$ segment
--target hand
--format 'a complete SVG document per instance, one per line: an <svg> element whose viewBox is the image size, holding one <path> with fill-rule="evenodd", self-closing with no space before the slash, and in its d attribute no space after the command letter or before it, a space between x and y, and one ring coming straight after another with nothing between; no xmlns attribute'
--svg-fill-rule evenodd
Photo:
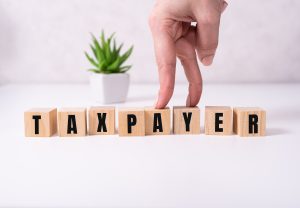
<svg viewBox="0 0 300 208"><path fill-rule="evenodd" d="M157 64L158 65L160 85L158 100L155 107L159 109L165 107L171 98L174 90L176 60L176 56L179 58L184 68L189 84L189 93L186 102L186 106L196 106L200 99L202 91L202 79L197 60L197 54L199 60L205 66L212 64L213 60L218 44L219 25L221 14L228 5L224 0L157 0L149 18L149 23L153 37ZM196 22L196 26L190 23Z"/></svg>

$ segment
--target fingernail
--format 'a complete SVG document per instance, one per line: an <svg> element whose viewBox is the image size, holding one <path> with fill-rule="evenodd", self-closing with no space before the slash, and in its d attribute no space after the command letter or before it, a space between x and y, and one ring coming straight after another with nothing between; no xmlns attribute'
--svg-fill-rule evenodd
<svg viewBox="0 0 300 208"><path fill-rule="evenodd" d="M190 96L189 94L186 100L186 107L190 107L191 103Z"/></svg>
<svg viewBox="0 0 300 208"><path fill-rule="evenodd" d="M212 64L214 57L214 55L210 55L208 56L207 56L203 58L202 57L201 63L202 61L203 65L208 66Z"/></svg>

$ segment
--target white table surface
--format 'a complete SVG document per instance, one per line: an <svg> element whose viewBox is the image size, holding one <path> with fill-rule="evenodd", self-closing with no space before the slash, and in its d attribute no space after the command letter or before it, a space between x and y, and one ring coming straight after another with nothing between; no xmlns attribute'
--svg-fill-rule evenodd
<svg viewBox="0 0 300 208"><path fill-rule="evenodd" d="M203 96L200 105L202 111L205 105L256 106L264 108L267 112L267 136L263 138L247 139L233 135L227 137L198 135L192 136L182 136L176 135L121 138L117 135L62 139L57 137L36 139L24 138L23 111L33 107L88 107L94 105L89 98L89 86L83 85L5 85L0 88L0 207L119 207L226 207L230 208L275 207L291 208L300 206L300 84L275 84L205 85ZM119 106L143 107L152 105L156 97L157 85L131 85L128 102ZM184 104L187 90L185 85L177 85L170 106ZM202 129L204 115L201 111Z"/></svg>

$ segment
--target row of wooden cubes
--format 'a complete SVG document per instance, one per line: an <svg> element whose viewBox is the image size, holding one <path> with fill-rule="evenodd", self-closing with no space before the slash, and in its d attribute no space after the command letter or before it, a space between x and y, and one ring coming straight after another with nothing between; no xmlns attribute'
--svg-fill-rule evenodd
<svg viewBox="0 0 300 208"><path fill-rule="evenodd" d="M87 135L87 126L89 126L88 131L88 135L111 135L115 134L115 107L91 107L88 111L88 122L87 118L86 108L69 108L61 109L57 112L57 108L38 108L29 110L24 113L25 127L25 136L30 137L48 137L58 132L58 135L62 137L83 136ZM205 135L230 135L235 133L241 136L264 136L266 125L266 112L260 108L251 108L239 107L235 108L220 106L205 106ZM120 136L167 135L171 133L171 112L170 108L160 109L149 108L127 108L118 110L118 132ZM200 109L197 107L173 107L173 134L200 134Z"/></svg>

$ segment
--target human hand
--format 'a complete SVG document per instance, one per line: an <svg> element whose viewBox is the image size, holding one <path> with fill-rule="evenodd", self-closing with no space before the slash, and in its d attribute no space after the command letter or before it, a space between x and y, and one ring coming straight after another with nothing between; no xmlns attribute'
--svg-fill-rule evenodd
<svg viewBox="0 0 300 208"><path fill-rule="evenodd" d="M149 23L153 37L156 59L159 72L160 89L157 102L155 107L159 109L165 107L171 98L174 90L176 61L176 57L179 58L184 68L187 79L189 83L189 93L186 100L186 106L192 107L197 105L200 99L202 91L202 79L198 64L197 57L205 66L212 64L213 60L218 44L219 27L221 14L228 5L224 0L157 0L149 18ZM190 23L197 22L196 26Z"/></svg>

